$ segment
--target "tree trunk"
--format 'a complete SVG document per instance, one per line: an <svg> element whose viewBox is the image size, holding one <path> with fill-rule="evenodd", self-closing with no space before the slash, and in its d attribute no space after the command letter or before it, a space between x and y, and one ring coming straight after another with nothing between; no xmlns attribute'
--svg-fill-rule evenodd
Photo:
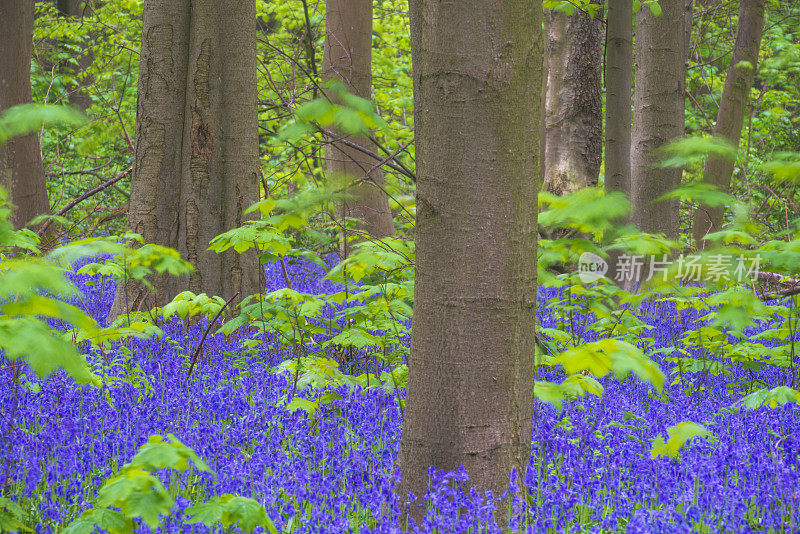
<svg viewBox="0 0 800 534"><path fill-rule="evenodd" d="M538 186L542 54L541 3L504 0L466 0L459 2L412 0L410 4L414 89L417 171L416 272L414 321L406 411L398 461L403 474L399 491L403 501L409 491L422 497L428 484L428 468L454 470L463 464L470 477L469 485L499 495L507 488L510 469L523 476L530 457L532 420L537 229L535 204ZM408 510L417 521L425 512L417 503Z"/></svg>
<svg viewBox="0 0 800 534"><path fill-rule="evenodd" d="M738 28L731 66L727 74L721 98L713 136L725 139L735 145L739 143L750 90L754 79L764 24L765 0L741 0L738 18ZM703 248L703 239L707 233L718 231L722 228L723 209L701 206L694 212L693 233L697 249ZM732 159L711 156L707 159L704 169L704 180L716 186L721 190L729 191L734 164ZM746 61L749 66L739 64Z"/></svg>
<svg viewBox="0 0 800 534"><path fill-rule="evenodd" d="M56 0L56 6L59 12L63 16L80 16L82 13L85 6L85 0Z"/></svg>
<svg viewBox="0 0 800 534"><path fill-rule="evenodd" d="M650 233L662 233L669 237L677 237L679 222L678 204L676 200L656 201L660 196L680 186L682 169L653 167L660 157L656 149L684 134L685 34L684 0L661 0L662 14L657 17L645 6L637 13L635 59L636 67L634 91L633 136L631 158L631 185L632 221L640 230Z"/></svg>
<svg viewBox="0 0 800 534"><path fill-rule="evenodd" d="M158 277L154 282L156 294L132 283L120 284L110 316L163 304L183 289L228 297L240 291L240 298L260 291L261 266L253 254L218 253L206 251L211 238L244 223L243 210L258 200L258 179L259 159L257 139L255 2L207 0L147 0L144 7L137 119L135 163L127 225L128 230L142 234L144 241L174 247L197 268L188 279Z"/></svg>
<svg viewBox="0 0 800 534"><path fill-rule="evenodd" d="M372 0L328 0L326 7L326 36L323 54L322 77L327 80L340 80L351 94L367 99L371 99L372 4ZM360 221L357 229L377 238L395 235L394 223L385 188L385 179L378 163L362 152L338 141L336 137L331 137L326 146L326 166L329 177L347 184L345 190L351 197L338 205L337 218L341 221L346 218L354 218ZM350 141L378 152L367 137L336 132ZM348 232L344 231L342 252L348 254Z"/></svg>
<svg viewBox="0 0 800 534"><path fill-rule="evenodd" d="M604 179L606 192L619 191L630 196L631 164L631 100L633 57L632 35L633 31L633 22L632 0L608 0L605 79L606 91L606 103L605 160Z"/></svg>
<svg viewBox="0 0 800 534"><path fill-rule="evenodd" d="M59 64L59 71L72 76L74 80L69 89L69 102L85 112L93 103L91 96L84 90L93 84L94 80L92 76L85 74L86 70L90 67L93 61L92 53L85 51L90 47L81 47L76 58L76 63L63 62ZM91 13L91 7L87 0L57 0L56 5L60 15L67 17L82 17L86 13ZM75 53L69 50L70 55Z"/></svg>
<svg viewBox="0 0 800 534"><path fill-rule="evenodd" d="M621 192L630 198L631 190L631 127L632 115L631 110L633 58L633 11L632 0L609 0L607 7L606 44L605 50L606 58L604 78L606 90L606 110L604 177L604 189L606 193ZM620 258L624 254L619 250L610 250L608 260L609 271L607 275L610 280L615 281ZM622 225L626 222L624 218L618 222ZM611 241L612 237L607 235L606 242Z"/></svg>
<svg viewBox="0 0 800 534"><path fill-rule="evenodd" d="M548 64L545 116L545 160L544 187L550 192L560 195L585 187L597 185L602 156L601 41L601 21L577 9L571 17L561 12L548 10L546 14L546 40Z"/></svg>
<svg viewBox="0 0 800 534"><path fill-rule="evenodd" d="M693 22L693 8L694 0L685 0L684 9L684 59L686 68L688 69L691 50L691 42Z"/></svg>
<svg viewBox="0 0 800 534"><path fill-rule="evenodd" d="M0 87L0 114L14 106L33 102L30 79L33 21L33 1L0 1ZM10 201L18 207L13 215L12 222L18 227L23 226L37 216L50 213L45 177L38 134L33 133L28 135L13 138L0 148L0 184L10 192Z"/></svg>

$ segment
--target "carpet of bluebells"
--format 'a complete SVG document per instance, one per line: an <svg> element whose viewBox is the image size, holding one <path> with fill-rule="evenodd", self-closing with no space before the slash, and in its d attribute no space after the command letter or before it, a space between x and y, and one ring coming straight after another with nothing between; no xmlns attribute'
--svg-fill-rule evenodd
<svg viewBox="0 0 800 534"><path fill-rule="evenodd" d="M79 387L60 372L43 381L38 394L7 386L10 372L0 371L1 451L1 492L22 504L38 532L57 532L90 506L102 482L130 459L150 435L172 433L198 453L216 473L163 474L178 503L161 532L203 532L211 529L185 523L184 509L213 495L236 493L261 501L278 528L297 533L398 532L400 502L394 492L399 477L394 467L403 423L395 398L381 391L338 390L343 398L325 405L318 420L310 420L302 410L291 413L284 407L292 382L269 368L292 356L268 342L254 346L235 336L212 335L206 340L201 365L187 380L187 364L204 326L165 325L165 337L127 342L112 353L87 355L117 362L102 388ZM528 531L729 532L800 532L800 407L793 405L732 413L722 411L743 396L730 385L738 376L707 376L703 392L691 395L669 381L663 396L641 381L601 379L606 391L602 398L591 396L566 404L562 411L537 403L534 423L532 457L525 480L531 504L522 520ZM474 492L460 490L467 473L434 473L429 513L419 532L501 532L492 521L492 505ZM709 440L697 439L682 449L680 459L650 458L651 440L671 425L684 420L705 423L715 436ZM658 345L672 347L692 322L691 316L679 317L664 304L647 311ZM84 293L78 303L102 322L113 298L114 286L108 281L86 286L87 276L73 277ZM307 265L290 266L296 289L316 294L335 290ZM538 312L542 326L553 326L555 319L544 304L553 295L543 289ZM268 290L284 287L278 266L266 267ZM774 386L786 383L783 373L762 376Z"/></svg>

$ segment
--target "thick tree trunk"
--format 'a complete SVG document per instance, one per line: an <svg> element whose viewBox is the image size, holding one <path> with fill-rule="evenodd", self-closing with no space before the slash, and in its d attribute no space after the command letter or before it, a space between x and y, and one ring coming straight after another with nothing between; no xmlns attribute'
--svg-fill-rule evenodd
<svg viewBox="0 0 800 534"><path fill-rule="evenodd" d="M197 268L188 280L161 276L155 281L156 294L132 283L121 283L110 315L162 305L183 289L227 297L239 291L241 297L260 291L260 265L254 255L237 255L232 250L220 255L206 250L211 238L244 223L243 211L258 199L258 174L259 160L257 139L255 2L228 0L149 0L145 3L137 120L135 166L127 225L129 230L142 234L146 241L175 248Z"/></svg>
<svg viewBox="0 0 800 534"><path fill-rule="evenodd" d="M765 0L741 0L738 18L738 28L731 66L727 73L713 135L727 140L735 145L739 143L750 90L754 79L764 24ZM721 230L724 209L701 206L695 211L693 223L693 233L697 249L703 248L703 239L707 233ZM724 191L729 190L734 164L732 159L710 156L706 162L703 177L705 181L714 185ZM750 65L741 65L745 61Z"/></svg>
<svg viewBox="0 0 800 534"><path fill-rule="evenodd" d="M660 196L680 186L682 169L654 167L660 157L655 150L684 134L685 32L684 0L661 0L662 15L657 17L645 6L637 13L636 30L633 136L631 158L631 183L632 221L643 231L651 233L662 233L669 237L677 237L679 216L677 200L656 201Z"/></svg>
<svg viewBox="0 0 800 534"><path fill-rule="evenodd" d="M0 1L0 68L0 114L15 105L31 103L32 99L30 79L33 21L33 1ZM34 133L29 135L13 138L0 148L0 184L9 191L11 202L17 206L12 221L16 226L21 227L37 216L50 213L45 176L43 168L38 134Z"/></svg>
<svg viewBox="0 0 800 534"><path fill-rule="evenodd" d="M350 93L366 99L371 99L372 4L372 0L328 0L326 7L326 36L323 54L323 79L338 80L344 83ZM329 139L326 148L326 164L329 177L347 184L345 190L351 197L338 205L338 219L353 218L361 220L358 229L376 238L394 235L394 223L385 188L385 179L377 162L358 150L339 142L335 136ZM340 132L347 140L376 151L369 138ZM347 232L343 232L343 255L348 253Z"/></svg>
<svg viewBox="0 0 800 534"><path fill-rule="evenodd" d="M606 88L606 111L604 177L604 188L606 193L621 192L630 198L631 190L631 139L633 67L633 11L632 0L609 0L607 8L606 43L605 48L606 58L604 79ZM616 280L617 270L622 252L618 250L610 250L608 259L609 271L607 275L610 280ZM624 224L626 220L621 220L619 224Z"/></svg>
<svg viewBox="0 0 800 534"><path fill-rule="evenodd" d="M631 155L631 100L633 57L633 19L632 0L609 0L607 20L605 81L606 89L606 114L604 183L606 192L617 191L630 195Z"/></svg>
<svg viewBox="0 0 800 534"><path fill-rule="evenodd" d="M406 410L398 460L402 472L401 499L410 491L421 497L428 483L428 467L453 471L463 464L470 477L470 485L499 495L507 488L510 469L522 476L527 466L531 448L536 280L536 197L538 186L542 54L541 3L504 0L465 0L461 2L410 1L415 110L417 173L416 273L414 323ZM418 520L425 511L412 503L410 515Z"/></svg>
<svg viewBox="0 0 800 534"><path fill-rule="evenodd" d="M547 74L545 116L545 169L543 186L549 191L559 195L585 187L597 185L602 156L601 41L601 20L589 17L585 12L578 10L570 17L561 12L547 10L546 15L546 40L548 65Z"/></svg>

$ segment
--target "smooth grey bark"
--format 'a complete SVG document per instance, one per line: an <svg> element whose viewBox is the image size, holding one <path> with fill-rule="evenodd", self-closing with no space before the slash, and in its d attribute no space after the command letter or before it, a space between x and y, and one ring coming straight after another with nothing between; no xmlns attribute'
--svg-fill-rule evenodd
<svg viewBox="0 0 800 534"><path fill-rule="evenodd" d="M741 0L738 17L737 39L733 51L732 61L726 77L714 130L714 136L724 139L735 145L739 143L750 90L754 80L764 24L765 0ZM703 248L703 239L707 233L719 231L722 226L724 209L720 207L699 206L694 214L693 225L693 236L698 249ZM724 191L729 191L735 161L727 158L710 156L705 163L703 179ZM743 62L748 62L749 66L739 65Z"/></svg>
<svg viewBox="0 0 800 534"><path fill-rule="evenodd" d="M410 5L414 90L417 190L415 308L407 399L398 463L403 475L399 490L403 502L409 491L421 497L427 488L429 466L451 471L463 465L470 477L469 485L499 495L507 488L511 468L522 477L530 458L533 390L537 228L535 204L538 187L542 54L541 1L465 0L458 2L411 0ZM418 521L425 512L417 502L407 510ZM505 513L502 505L497 517L502 523Z"/></svg>
<svg viewBox="0 0 800 534"><path fill-rule="evenodd" d="M606 193L621 192L630 198L631 188L631 157L633 64L633 11L632 0L608 0L605 49L606 57L604 77L606 91L604 181L604 189ZM615 281L622 251L610 250L608 259L609 271L606 276ZM624 219L618 222L622 224L628 222ZM607 236L606 241L611 241Z"/></svg>
<svg viewBox="0 0 800 534"><path fill-rule="evenodd" d="M685 34L684 0L660 0L662 14L656 18L648 8L643 7L636 15L636 29L633 134L631 157L631 181L632 221L640 230L650 233L661 233L673 238L677 236L679 223L678 204L676 200L656 201L664 194L679 187L683 170L679 168L662 168L655 166L661 156L655 150L684 134Z"/></svg>
<svg viewBox="0 0 800 534"><path fill-rule="evenodd" d="M546 190L559 195L585 187L597 185L602 157L602 117L601 72L602 55L600 18L593 19L585 12L577 10L571 17L562 12L547 10L545 27L547 70L545 117L545 168L543 185Z"/></svg>
<svg viewBox="0 0 800 534"><path fill-rule="evenodd" d="M632 0L609 0L607 9L605 81L606 89L606 120L605 141L604 184L606 192L619 191L630 196L632 115L631 111L633 56L633 17Z"/></svg>
<svg viewBox="0 0 800 534"><path fill-rule="evenodd" d="M32 102L30 78L33 26L33 1L0 1L0 68L0 114L14 106ZM0 148L0 184L9 191L11 202L17 206L11 221L18 227L23 226L37 216L50 213L45 177L38 134L34 133L13 138Z"/></svg>
<svg viewBox="0 0 800 534"><path fill-rule="evenodd" d="M212 238L244 223L243 210L258 200L258 180L259 160L257 134L255 2L230 0L146 0L144 7L143 35L139 81L135 159L127 226L128 230L142 234L145 241L175 248L196 267L190 278L158 277L154 282L156 293L133 283L120 283L110 316L163 304L183 289L229 298L239 291L240 298L261 291L261 266L253 254L238 255L231 251L221 254L205 250Z"/></svg>
<svg viewBox="0 0 800 534"><path fill-rule="evenodd" d="M324 45L322 79L342 81L350 93L366 99L371 99L371 78L372 24L373 20L372 0L328 0L326 7L326 37ZM326 166L329 177L343 182L349 198L337 205L337 217L340 221L346 218L354 218L360 221L357 229L377 238L395 235L394 223L385 188L385 179L379 164L362 152L339 141L337 136L331 136L326 143ZM345 132L335 132L347 140L378 153L373 144L366 136L349 135ZM342 251L345 256L349 253L349 232L345 231L343 235Z"/></svg>

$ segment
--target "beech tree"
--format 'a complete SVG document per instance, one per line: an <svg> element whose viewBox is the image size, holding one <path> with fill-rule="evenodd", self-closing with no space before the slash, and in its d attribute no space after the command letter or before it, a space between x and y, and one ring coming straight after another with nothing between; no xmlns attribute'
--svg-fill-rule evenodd
<svg viewBox="0 0 800 534"><path fill-rule="evenodd" d="M154 280L155 293L132 282L123 282L118 289L111 315L162 305L183 289L231 298L238 290L243 297L260 290L260 265L254 256L239 255L231 251L221 254L205 250L212 238L243 223L243 210L258 200L259 153L257 136L255 2L232 0L146 0L144 5L134 170L127 224L128 230L141 234L146 241L175 248L196 267L189 279L162 277Z"/></svg>
<svg viewBox="0 0 800 534"><path fill-rule="evenodd" d="M602 57L601 34L601 20L577 9L571 16L555 10L546 10L545 32L547 67L545 115L544 164L543 187L555 194L561 194L597 184L602 158L602 137L601 61Z"/></svg>
<svg viewBox="0 0 800 534"><path fill-rule="evenodd" d="M32 102L30 77L33 30L33 15L34 3L30 1L7 1L0 2L0 95L0 113L14 106ZM50 213L45 177L38 134L31 134L13 138L0 148L0 184L9 191L11 202L17 206L13 216L13 223L18 227L23 226L37 216Z"/></svg>
<svg viewBox="0 0 800 534"><path fill-rule="evenodd" d="M359 229L376 238L394 235L394 223L385 188L385 179L378 162L349 144L343 143L342 139L379 153L366 135L352 135L334 131L326 146L326 166L329 177L340 180L348 185L343 189L350 197L338 204L337 219L354 218L360 221ZM373 20L372 0L328 0L326 7L326 36L323 54L322 79L341 81L350 93L366 99L371 98L371 79L372 24ZM348 232L344 232L342 251L346 256L348 252Z"/></svg>
<svg viewBox="0 0 800 534"><path fill-rule="evenodd" d="M451 471L463 465L469 475L471 486L500 495L507 487L512 468L522 477L530 458L532 419L537 228L535 205L538 187L542 52L542 1L466 0L459 2L412 0L410 4L414 91L417 192L415 303L407 400L398 463L402 473L400 496L425 494L430 466ZM418 502L408 510L413 518L420 519L424 511Z"/></svg>
<svg viewBox="0 0 800 534"><path fill-rule="evenodd" d="M650 233L662 233L669 237L676 237L678 230L678 201L657 201L662 195L680 186L682 169L655 166L660 157L656 151L666 143L684 134L685 42L685 0L660 0L661 13L657 17L649 7L642 7L636 15L636 30L633 129L631 153L631 197L632 209L631 220L642 231Z"/></svg>
<svg viewBox="0 0 800 534"><path fill-rule="evenodd" d="M764 23L765 0L741 0L738 16L738 29L730 67L727 74L719 106L714 132L714 136L722 138L735 145L739 143L750 90L754 80ZM703 247L702 241L706 234L722 229L723 207L700 206L694 213L693 226L693 235L698 249ZM713 155L708 158L704 167L703 179L724 191L729 189L735 161L728 158Z"/></svg>
<svg viewBox="0 0 800 534"><path fill-rule="evenodd" d="M633 54L633 13L632 0L609 0L607 11L605 80L606 92L606 116L604 176L606 192L619 191L630 194L631 165L630 161L631 139L631 101Z"/></svg>

